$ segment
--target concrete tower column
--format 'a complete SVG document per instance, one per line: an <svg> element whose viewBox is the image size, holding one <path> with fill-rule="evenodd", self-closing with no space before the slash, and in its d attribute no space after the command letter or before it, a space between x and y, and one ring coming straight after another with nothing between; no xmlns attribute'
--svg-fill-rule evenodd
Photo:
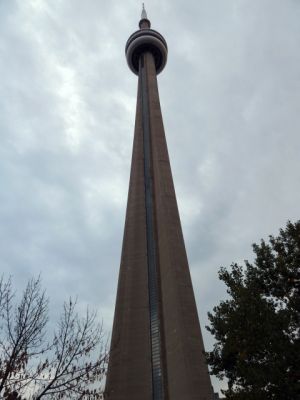
<svg viewBox="0 0 300 400"><path fill-rule="evenodd" d="M106 398L110 400L213 400L213 393L203 353L204 349L181 227L164 130L158 92L157 75L165 68L168 52L167 43L161 34L152 29L144 8L138 31L132 34L126 43L126 56L129 67L138 77L138 89L134 141L124 235L109 363L106 388Z"/></svg>

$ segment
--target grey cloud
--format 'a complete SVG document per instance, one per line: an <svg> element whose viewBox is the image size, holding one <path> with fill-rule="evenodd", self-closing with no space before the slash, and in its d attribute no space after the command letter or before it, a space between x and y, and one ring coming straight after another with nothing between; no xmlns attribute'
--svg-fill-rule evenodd
<svg viewBox="0 0 300 400"><path fill-rule="evenodd" d="M53 3L38 1L2 3L0 7L0 112L0 160L0 230L1 272L13 274L17 288L23 287L29 276L41 273L50 298L53 317L64 299L78 294L79 306L92 305L102 314L107 330L111 328L124 222L133 133L137 79L127 68L123 48L128 37L137 27L141 5L134 2L62 1ZM165 125L178 200L205 343L211 348L213 341L205 331L206 314L225 294L224 288L217 278L217 270L222 265L252 257L251 243L278 231L288 219L299 219L299 129L300 57L298 49L300 38L300 4L291 0L242 1L162 2L154 1L146 5L153 27L166 37L169 48L169 60L166 69L158 78Z"/></svg>

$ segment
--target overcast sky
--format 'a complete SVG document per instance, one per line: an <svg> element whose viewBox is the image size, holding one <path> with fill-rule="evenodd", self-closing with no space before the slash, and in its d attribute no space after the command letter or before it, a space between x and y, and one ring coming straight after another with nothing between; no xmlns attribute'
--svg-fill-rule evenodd
<svg viewBox="0 0 300 400"><path fill-rule="evenodd" d="M1 0L0 5L0 257L1 272L12 275L17 288L23 287L29 278L41 272L43 283L51 300L51 311L54 315L67 297L78 295L79 307L83 309L87 304L97 308L108 332L112 323L126 205L134 125L137 79L127 67L124 52L125 43L130 34L137 29L142 3L135 0L120 1L88 0ZM225 287L218 281L217 272L220 266L229 266L231 262L252 258L251 243L278 231L287 221L299 219L300 191L299 153L300 149L300 0L148 0L146 7L152 27L163 34L169 46L168 65L159 77L160 96L174 179L200 319L207 349L212 348L213 340L205 330L207 312L225 296Z"/></svg>

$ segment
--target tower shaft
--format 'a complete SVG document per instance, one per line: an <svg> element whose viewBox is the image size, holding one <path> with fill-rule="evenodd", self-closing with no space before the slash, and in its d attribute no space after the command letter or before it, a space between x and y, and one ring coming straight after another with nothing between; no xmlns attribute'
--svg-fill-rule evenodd
<svg viewBox="0 0 300 400"><path fill-rule="evenodd" d="M141 30L134 34L139 45L138 57L134 56L133 50L131 69L138 74L138 90L135 127L131 171L120 269L110 355L106 387L106 399L113 400L208 400L214 399L207 366L203 354L204 349L181 227L160 106L157 81L158 65L164 65L153 45L157 39L165 41L160 34L149 29L151 23L146 19L142 19L140 23ZM144 28L152 41L145 46L146 39L140 46L141 32ZM130 44L126 52L131 54Z"/></svg>
<svg viewBox="0 0 300 400"><path fill-rule="evenodd" d="M160 106L155 65L151 52L145 52L140 58L137 107L131 172L121 263L111 348L111 354L106 388L107 398L115 400L183 400L212 400L212 391L209 377L203 354L204 350L179 216L169 159Z"/></svg>

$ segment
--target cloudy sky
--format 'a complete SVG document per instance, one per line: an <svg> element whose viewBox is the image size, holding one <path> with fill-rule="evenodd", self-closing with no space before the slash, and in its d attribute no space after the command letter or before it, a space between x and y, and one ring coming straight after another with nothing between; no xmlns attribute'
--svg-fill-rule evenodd
<svg viewBox="0 0 300 400"><path fill-rule="evenodd" d="M24 286L28 278L41 272L43 283L51 300L50 304L53 316L68 296L78 296L79 307L83 309L88 304L98 309L108 332L112 323L126 204L134 124L137 80L127 67L124 55L124 45L129 36L137 27L142 3L135 0L54 0L1 0L0 5L0 227L0 269L5 275L12 274L17 289ZM169 43L169 57L167 66L159 78L160 95L175 184L198 308L206 345L209 350L214 342L204 328L207 321L206 313L225 296L225 289L216 276L220 265L228 266L233 261L252 260L251 243L278 231L287 221L299 219L300 183L299 153L300 149L300 2L296 0L148 0L146 7L153 28L159 30Z"/></svg>

